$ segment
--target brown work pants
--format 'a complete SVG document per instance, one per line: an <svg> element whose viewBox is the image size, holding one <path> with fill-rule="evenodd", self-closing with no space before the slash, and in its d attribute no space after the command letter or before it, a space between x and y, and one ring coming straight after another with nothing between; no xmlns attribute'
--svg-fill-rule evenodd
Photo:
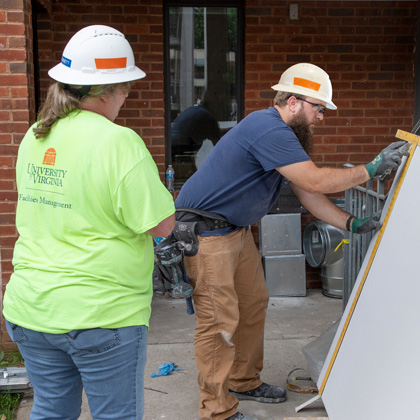
<svg viewBox="0 0 420 420"><path fill-rule="evenodd" d="M257 248L250 230L243 228L225 236L199 237L199 252L194 256L186 259L187 271L194 289L193 297L196 313L196 326L194 342L196 363L198 368L198 381L201 399L200 408L200 419L205 420L220 420L225 419L237 412L238 400L228 392L229 388L236 391L244 391L256 388L261 384L260 373L263 367L263 352L264 328L268 298L268 293L263 271L260 253Z"/></svg>

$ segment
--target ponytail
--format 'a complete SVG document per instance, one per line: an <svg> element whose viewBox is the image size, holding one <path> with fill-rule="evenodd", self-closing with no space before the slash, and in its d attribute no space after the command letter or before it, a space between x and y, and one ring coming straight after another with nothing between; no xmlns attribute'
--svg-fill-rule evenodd
<svg viewBox="0 0 420 420"><path fill-rule="evenodd" d="M116 84L98 85L91 86L89 90L84 86L80 86L66 85L59 82L55 82L49 88L45 102L39 113L36 126L33 130L36 139L43 140L49 133L54 124L60 119L65 117L72 112L81 109L81 105L84 100L89 97L96 97L113 93L118 86L129 90L131 84L128 82Z"/></svg>
<svg viewBox="0 0 420 420"><path fill-rule="evenodd" d="M63 118L73 111L80 108L80 100L64 90L64 85L55 81L50 87L48 91L46 100L38 115L38 122L36 126L33 130L37 139L43 139L48 135L53 125L58 119Z"/></svg>

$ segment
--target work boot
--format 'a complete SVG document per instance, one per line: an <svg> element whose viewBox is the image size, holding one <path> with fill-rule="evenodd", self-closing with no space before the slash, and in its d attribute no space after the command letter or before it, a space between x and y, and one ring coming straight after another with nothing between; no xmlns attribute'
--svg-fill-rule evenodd
<svg viewBox="0 0 420 420"><path fill-rule="evenodd" d="M286 390L280 387L275 386L263 383L258 387L249 391L239 392L228 390L233 395L239 400L252 400L265 403L279 403L285 401L287 398L287 394Z"/></svg>
<svg viewBox="0 0 420 420"><path fill-rule="evenodd" d="M224 420L259 420L253 417L246 416L239 412L238 412L233 415L229 417L226 419Z"/></svg>

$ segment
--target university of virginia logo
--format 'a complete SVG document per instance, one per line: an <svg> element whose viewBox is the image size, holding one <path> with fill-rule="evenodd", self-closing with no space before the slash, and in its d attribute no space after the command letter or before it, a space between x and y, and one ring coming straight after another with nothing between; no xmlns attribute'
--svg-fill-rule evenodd
<svg viewBox="0 0 420 420"><path fill-rule="evenodd" d="M54 166L55 165L56 153L55 149L51 148L49 148L45 153L44 157L43 164L48 165Z"/></svg>
<svg viewBox="0 0 420 420"><path fill-rule="evenodd" d="M42 166L38 166L32 163L28 163L27 172L31 180L35 184L42 184L58 186L63 187L63 179L65 178L67 171L65 170L49 167ZM56 154L55 149L51 148L45 152L43 161L43 165L55 166Z"/></svg>

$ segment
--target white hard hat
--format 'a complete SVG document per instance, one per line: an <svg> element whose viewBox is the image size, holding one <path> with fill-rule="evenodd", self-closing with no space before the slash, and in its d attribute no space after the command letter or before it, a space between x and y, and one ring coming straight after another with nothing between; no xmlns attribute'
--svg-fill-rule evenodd
<svg viewBox="0 0 420 420"><path fill-rule="evenodd" d="M134 54L130 45L122 33L111 27L100 25L91 25L80 30L69 40L63 52L61 63L50 69L48 73L50 77L59 82L71 85L96 85L120 83L127 82L143 78L146 74L142 70L135 66Z"/></svg>
<svg viewBox="0 0 420 420"><path fill-rule="evenodd" d="M290 67L282 74L278 84L272 86L272 89L279 91L294 93L321 100L325 102L328 109L336 110L337 106L332 101L332 85L328 75L324 70L317 66L309 63L300 63Z"/></svg>

